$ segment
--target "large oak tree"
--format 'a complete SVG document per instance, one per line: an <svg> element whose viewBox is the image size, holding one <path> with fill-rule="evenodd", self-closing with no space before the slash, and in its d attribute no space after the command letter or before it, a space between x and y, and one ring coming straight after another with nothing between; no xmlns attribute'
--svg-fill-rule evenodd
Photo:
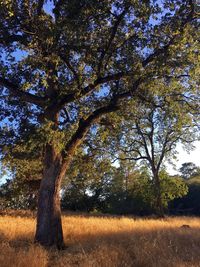
<svg viewBox="0 0 200 267"><path fill-rule="evenodd" d="M1 151L5 154L9 146L20 147L24 141L27 147L31 146L43 159L43 175L39 192L37 226L35 240L41 244L47 246L57 245L62 248L63 242L59 194L61 182L77 149L84 139L91 126L98 122L100 118L106 114L114 112L129 99L135 97L144 101L152 79L162 79L173 76L178 81L184 77L188 77L187 84L195 73L198 54L198 38L197 17L193 1L189 0L183 1L173 0L157 1L109 0L103 1L89 0L76 0L70 1L56 0L52 1L36 0L5 0L0 2L0 40L1 60L0 64L1 138Z"/></svg>

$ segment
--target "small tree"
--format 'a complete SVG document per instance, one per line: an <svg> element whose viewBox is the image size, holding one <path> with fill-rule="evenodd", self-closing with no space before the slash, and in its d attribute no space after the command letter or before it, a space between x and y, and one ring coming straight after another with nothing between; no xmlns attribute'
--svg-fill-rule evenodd
<svg viewBox="0 0 200 267"><path fill-rule="evenodd" d="M188 192L188 187L187 185L181 178L177 177L170 177L170 176L165 170L161 170L159 174L160 183L161 191L161 200L163 208L166 209L168 208L168 204L175 199L184 197ZM155 207L157 208L157 203L155 203Z"/></svg>
<svg viewBox="0 0 200 267"><path fill-rule="evenodd" d="M198 175L199 172L200 174L200 170L194 163L190 162L186 162L185 164L184 162L179 170L181 174L181 175L184 179L188 179L192 177L193 176Z"/></svg>
<svg viewBox="0 0 200 267"><path fill-rule="evenodd" d="M111 161L105 157L99 154L95 153L91 153L88 149L83 150L74 159L70 169L66 174L67 178L64 183L63 188L62 206L67 209L87 211L99 210L99 211L104 209L104 201L107 195L107 189L109 186L115 172L116 168L111 165Z"/></svg>

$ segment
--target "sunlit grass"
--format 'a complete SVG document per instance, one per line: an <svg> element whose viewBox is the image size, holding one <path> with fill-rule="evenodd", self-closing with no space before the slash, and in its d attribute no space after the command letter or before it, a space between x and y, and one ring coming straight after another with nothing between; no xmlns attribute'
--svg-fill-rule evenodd
<svg viewBox="0 0 200 267"><path fill-rule="evenodd" d="M122 267L126 266L147 267L187 267L200 266L200 218L183 217L167 218L162 220L150 219L134 219L122 217L91 217L70 215L63 217L64 236L67 249L63 251L59 251L51 250L47 251L43 248L34 244L33 242L35 226L35 221L33 218L12 216L4 216L0 217L0 266L3 267L17 266L21 267L66 266L97 267L112 267L117 266ZM191 228L180 228L186 224Z"/></svg>

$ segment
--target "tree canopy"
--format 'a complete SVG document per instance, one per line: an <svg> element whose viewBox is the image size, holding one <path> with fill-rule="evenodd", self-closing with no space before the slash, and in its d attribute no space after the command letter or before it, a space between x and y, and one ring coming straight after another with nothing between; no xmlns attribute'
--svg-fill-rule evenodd
<svg viewBox="0 0 200 267"><path fill-rule="evenodd" d="M1 72L0 79L1 87L2 119L8 118L16 136L25 130L33 134L33 129L30 130L30 125L40 125L44 118L48 119L59 112L59 128L53 131L53 136L57 135L59 139L59 149L66 150L78 138L84 135L89 125L102 115L108 112L114 111L125 97L138 96L142 98L145 92L152 89L152 81L156 79L169 79L174 85L172 90L178 94L177 88L190 85L195 91L196 83L194 78L198 61L198 34L193 3L189 1L164 1L163 5L158 1L64 1L55 1L51 3L52 13L47 13L43 7L44 1L1 1L1 19L0 23L1 35ZM50 129L48 129L48 135L41 126L44 132L44 139L51 136ZM21 125L17 125L17 116Z"/></svg>

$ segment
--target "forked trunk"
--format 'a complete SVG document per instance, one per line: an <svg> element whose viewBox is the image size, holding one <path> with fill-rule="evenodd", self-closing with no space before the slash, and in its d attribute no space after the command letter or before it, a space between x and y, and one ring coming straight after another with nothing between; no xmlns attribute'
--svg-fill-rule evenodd
<svg viewBox="0 0 200 267"><path fill-rule="evenodd" d="M39 192L38 203L37 224L35 237L35 241L39 243L44 246L55 246L59 249L62 249L64 245L63 238L63 233L61 220L60 197L60 189L61 181L65 173L67 168L66 163L64 163L61 155L56 152L53 146L47 145L45 153L45 157L43 177L40 187Z"/></svg>

